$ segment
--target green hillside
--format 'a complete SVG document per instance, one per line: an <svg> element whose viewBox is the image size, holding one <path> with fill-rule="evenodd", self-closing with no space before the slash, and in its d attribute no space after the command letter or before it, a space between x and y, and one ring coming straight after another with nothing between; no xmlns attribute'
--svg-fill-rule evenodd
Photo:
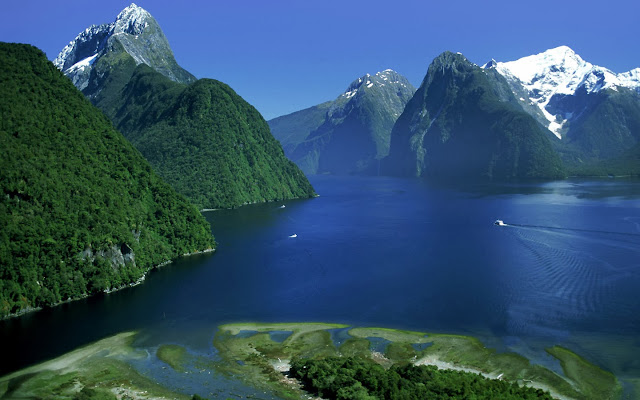
<svg viewBox="0 0 640 400"><path fill-rule="evenodd" d="M197 210L158 177L143 157L112 125L39 50L28 45L0 43L0 147L2 151L0 164L0 317L34 307L45 306L119 287L137 281L149 268L186 253L211 249L215 245L209 225Z"/></svg>
<svg viewBox="0 0 640 400"><path fill-rule="evenodd" d="M174 82L142 63L135 70L130 80L117 95L113 95L98 103L118 128L134 145L152 165L157 172L180 193L185 195L191 202L201 208L228 208L250 203L314 196L314 190L304 175L295 164L287 159L278 141L273 138L267 124L257 110L239 96L227 85L215 80L203 79L188 85Z"/></svg>

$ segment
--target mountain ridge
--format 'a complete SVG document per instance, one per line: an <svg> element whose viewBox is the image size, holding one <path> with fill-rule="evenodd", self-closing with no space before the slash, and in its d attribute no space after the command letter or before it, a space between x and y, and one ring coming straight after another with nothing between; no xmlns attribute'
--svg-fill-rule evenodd
<svg viewBox="0 0 640 400"><path fill-rule="evenodd" d="M90 97L95 95L96 84L91 85L92 80L98 80L102 78L95 65L106 55L119 47L133 58L135 65L147 64L174 81L186 83L193 82L196 78L177 64L167 40L157 22L147 11L133 3L121 11L112 23L91 26L80 33L68 45L63 48L53 62L56 66L68 76L80 90Z"/></svg>
<svg viewBox="0 0 640 400"><path fill-rule="evenodd" d="M640 170L640 166L629 164L629 153L640 140L640 68L621 73L615 73L604 67L594 65L584 60L569 47L561 46L541 53L502 63L493 61L482 66L486 70L495 70L506 78L514 94L518 98L523 109L554 134L560 141L554 142L571 174L593 174L595 165L601 165L600 174L627 174L631 171Z"/></svg>
<svg viewBox="0 0 640 400"><path fill-rule="evenodd" d="M391 150L384 162L384 172L392 175L426 177L437 179L463 179L504 180L526 178L562 178L564 174L560 160L553 150L547 135L540 125L518 105L503 78L481 68L467 60L461 53L444 52L433 60L422 83L393 127L391 138Z"/></svg>
<svg viewBox="0 0 640 400"><path fill-rule="evenodd" d="M269 121L274 136L281 141L288 157L301 167L305 173L314 174L321 173L344 174L377 174L378 161L388 154L390 141L389 137L392 126L415 90L406 78L390 69L373 74L366 74L352 81L344 92L335 99L294 113L279 117Z"/></svg>

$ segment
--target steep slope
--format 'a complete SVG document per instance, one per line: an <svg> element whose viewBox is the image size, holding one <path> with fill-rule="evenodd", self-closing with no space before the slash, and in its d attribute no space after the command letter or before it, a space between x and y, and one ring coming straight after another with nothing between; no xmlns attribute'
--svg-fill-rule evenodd
<svg viewBox="0 0 640 400"><path fill-rule="evenodd" d="M92 102L106 114L118 128L150 162L156 171L177 190L200 208L234 207L249 203L312 196L316 193L299 169L285 158L278 142L273 139L267 125L257 111L223 83L211 80L197 80L177 65L167 41L158 25L148 12L133 4L121 12L114 23L90 28L83 32L60 53L56 62Z"/></svg>
<svg viewBox="0 0 640 400"><path fill-rule="evenodd" d="M195 77L178 65L168 42L156 20L145 10L132 3L119 14L114 22L97 26L93 25L82 32L62 50L54 61L55 65L64 72L85 95L91 98L98 97L106 79L113 81L112 72L118 69L119 79L120 84L125 84L136 65L146 64L174 81L186 83L195 81ZM123 62L128 59L125 54L132 58L132 62L124 64L129 68L123 69Z"/></svg>
<svg viewBox="0 0 640 400"><path fill-rule="evenodd" d="M373 75L368 74L351 83L346 92L339 96L336 100L272 120L269 123L275 137L282 142L287 156L299 165L305 173L314 174L320 173L347 174L362 173L375 175L378 171L378 161L387 155L389 151L390 133L394 123L415 91L412 85L401 75L391 70L386 70Z"/></svg>
<svg viewBox="0 0 640 400"><path fill-rule="evenodd" d="M588 63L568 47L563 46L511 62L487 64L485 68L495 70L506 78L515 96L519 98L523 108L563 140L556 144L571 174L591 174L595 165L621 166L623 169L611 168L607 173L626 174L632 165L625 166L623 159L627 159L628 152L640 141L640 68L624 73L617 74L605 68Z"/></svg>
<svg viewBox="0 0 640 400"><path fill-rule="evenodd" d="M38 49L25 45L0 43L0 109L2 113L0 131L0 227L0 315L80 297L129 284L141 278L149 268L183 254L213 248L214 242L209 225L196 209L157 176L141 155L111 124Z"/></svg>
<svg viewBox="0 0 640 400"><path fill-rule="evenodd" d="M290 161L286 158L280 144L272 136L267 124L257 110L235 93L229 86L214 80L202 79L189 85L175 83L145 65L141 65L136 68L130 81L118 97L117 106L105 111L114 123L154 167L156 171L180 193L184 195L200 208L228 208L250 203L314 196L314 191L303 173Z"/></svg>
<svg viewBox="0 0 640 400"><path fill-rule="evenodd" d="M406 176L422 176L443 179L477 179L499 180L521 178L558 178L564 176L560 159L553 149L546 131L529 115L522 111L502 78L491 71L487 71L471 63L463 55L445 52L433 61L421 86L409 102L393 128L390 154L384 162L384 173Z"/></svg>

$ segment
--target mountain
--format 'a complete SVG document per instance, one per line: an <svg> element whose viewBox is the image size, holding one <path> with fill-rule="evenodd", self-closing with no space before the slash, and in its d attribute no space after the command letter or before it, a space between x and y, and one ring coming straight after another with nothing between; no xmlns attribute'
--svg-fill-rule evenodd
<svg viewBox="0 0 640 400"><path fill-rule="evenodd" d="M212 249L215 243L208 223L197 210L160 178L142 156L113 126L38 49L27 45L0 43L0 108L2 115L0 122L0 227L0 317L35 307L50 305L123 286L137 281L152 267L186 253Z"/></svg>
<svg viewBox="0 0 640 400"><path fill-rule="evenodd" d="M167 41L158 24L147 11L133 4L121 12L114 23L89 27L62 50L55 62L84 94L110 118L116 126L149 161L157 172L179 192L200 208L234 207L249 203L314 196L313 189L304 175L294 164L287 160L280 146L270 133L268 126L259 113L225 84L210 79L197 80L177 64Z"/></svg>
<svg viewBox="0 0 640 400"><path fill-rule="evenodd" d="M129 74L136 65L143 64L149 65L164 75L175 81L186 83L196 81L195 77L178 65L168 42L156 20L145 10L132 3L119 14L113 23L98 25L93 25L82 32L62 50L54 61L55 65L66 74L83 93L89 97L97 96L105 80L109 79L112 70L116 67L121 68L123 64L128 66ZM124 57L125 53L132 58Z"/></svg>
<svg viewBox="0 0 640 400"><path fill-rule="evenodd" d="M271 120L269 124L274 135L282 144L286 155L295 162L307 174L329 173L334 174L377 174L379 161L389 153L390 133L394 123L415 91L406 78L392 70L386 70L373 75L367 74L351 83L346 91L335 100Z"/></svg>
<svg viewBox="0 0 640 400"><path fill-rule="evenodd" d="M216 80L202 79L188 85L174 82L142 63L137 67L130 81L121 92L115 108L105 111L117 127L150 162L156 171L180 193L184 194L194 204L201 208L228 208L250 203L314 196L314 190L300 169L292 162L286 158L280 145L271 134L268 126L258 111L239 96L227 85Z"/></svg>
<svg viewBox="0 0 640 400"><path fill-rule="evenodd" d="M524 109L558 137L557 148L572 174L595 173L594 165L617 165L623 168L609 168L598 173L615 173L626 174L633 170L640 170L640 166L622 162L640 141L640 68L623 73L615 73L603 67L594 65L584 60L566 45L535 55L525 57L515 61L498 63L494 61L486 65L484 69L494 69L506 78L514 94L519 100Z"/></svg>
<svg viewBox="0 0 640 400"><path fill-rule="evenodd" d="M519 106L505 79L494 71L480 68L458 53L444 52L432 62L422 83L393 127L390 154L384 161L384 172L395 175L408 176L421 176L440 179L500 180L523 178L559 178L564 176L562 164L551 143L547 131Z"/></svg>

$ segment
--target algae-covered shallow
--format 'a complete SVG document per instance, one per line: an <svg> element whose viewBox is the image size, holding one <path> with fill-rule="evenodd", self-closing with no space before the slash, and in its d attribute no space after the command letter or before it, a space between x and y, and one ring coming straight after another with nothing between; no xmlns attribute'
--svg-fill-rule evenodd
<svg viewBox="0 0 640 400"><path fill-rule="evenodd" d="M0 399L39 398L74 399L80 398L91 399L114 399L118 398L139 399L155 398L178 399L189 399L189 396L169 390L158 383L143 376L131 366L128 360L144 358L147 354L131 347L135 332L125 332L91 344L54 359L22 370L0 378Z"/></svg>
<svg viewBox="0 0 640 400"><path fill-rule="evenodd" d="M295 397L303 395L300 387L284 374L289 370L289 362L295 358L321 359L332 356L368 358L386 367L399 363L411 363L415 365L433 365L441 369L449 369L478 374L489 379L500 379L548 391L555 399L615 399L621 396L621 386L614 375L591 364L570 350L559 347L551 348L547 351L561 363L563 373L559 374L540 365L533 364L523 356L513 353L502 353L486 347L476 338L459 335L437 334L380 328L354 327L348 330L349 338L336 345L332 339L331 330L346 329L344 325L309 323L290 324L229 324L220 326L213 342L225 362L225 371L241 376L248 382L259 387L268 388L284 397ZM287 330L293 333L281 342L273 340L269 333L273 331ZM250 336L238 334L250 329L256 333Z"/></svg>
<svg viewBox="0 0 640 400"><path fill-rule="evenodd" d="M350 357L367 359L388 368L398 364L431 365L439 368L479 374L488 379L499 379L544 390L559 399L618 399L621 393L621 386L615 376L593 365L567 349L556 346L546 350L563 366L560 374L535 364L519 354L498 352L484 346L478 339L468 336L417 332L384 328L353 327L342 324L316 323L241 323L220 325L215 332L211 352L203 352L173 343L162 344L153 348L135 347L136 332L125 332L96 342L59 357L0 378L0 399L35 398L51 397L65 399L85 398L100 399L126 398L133 399L187 399L194 395L211 398L246 397L297 399L309 397L300 383L287 374L293 359L324 359L330 357Z"/></svg>

